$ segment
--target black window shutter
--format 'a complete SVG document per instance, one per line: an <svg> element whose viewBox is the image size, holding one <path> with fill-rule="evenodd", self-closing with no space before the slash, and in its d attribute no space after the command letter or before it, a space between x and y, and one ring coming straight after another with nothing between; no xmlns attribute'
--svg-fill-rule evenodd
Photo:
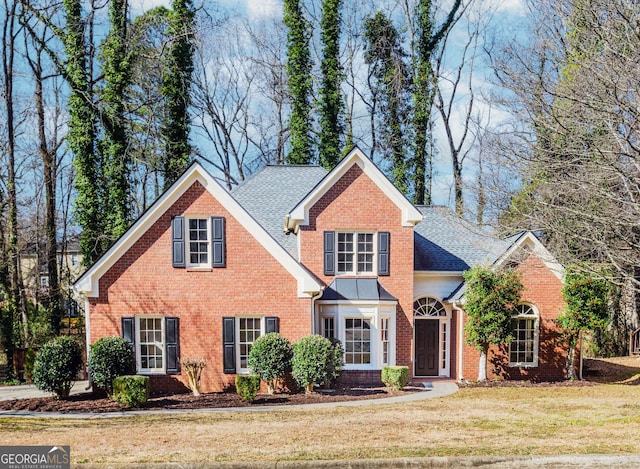
<svg viewBox="0 0 640 469"><path fill-rule="evenodd" d="M122 333L122 337L133 346L135 347L135 317L122 317L121 319Z"/></svg>
<svg viewBox="0 0 640 469"><path fill-rule="evenodd" d="M223 333L223 372L227 374L232 374L236 373L235 348L235 318L231 317L222 317L223 325L222 323Z"/></svg>
<svg viewBox="0 0 640 469"><path fill-rule="evenodd" d="M167 374L180 374L179 359L179 318L175 317L167 317L165 320L165 339L166 361L166 370Z"/></svg>
<svg viewBox="0 0 640 469"><path fill-rule="evenodd" d="M324 275L335 275L335 231L324 231Z"/></svg>
<svg viewBox="0 0 640 469"><path fill-rule="evenodd" d="M225 217L211 217L212 227L212 267L226 267L226 261L225 230Z"/></svg>
<svg viewBox="0 0 640 469"><path fill-rule="evenodd" d="M386 276L390 275L390 232L378 232L378 275L382 276Z"/></svg>
<svg viewBox="0 0 640 469"><path fill-rule="evenodd" d="M183 216L174 216L171 221L172 229L172 266L178 268L183 268L186 266L185 259L185 221Z"/></svg>
<svg viewBox="0 0 640 469"><path fill-rule="evenodd" d="M278 333L279 331L279 318L277 317L265 317L265 333Z"/></svg>

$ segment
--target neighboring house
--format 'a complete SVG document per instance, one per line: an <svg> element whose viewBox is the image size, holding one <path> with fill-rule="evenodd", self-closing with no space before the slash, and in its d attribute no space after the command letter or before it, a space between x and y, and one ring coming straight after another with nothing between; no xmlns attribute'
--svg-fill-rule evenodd
<svg viewBox="0 0 640 469"><path fill-rule="evenodd" d="M32 243L20 254L20 263L25 290L30 301L36 305L41 305L42 299L48 295L50 285L45 246ZM59 242L56 248L57 254L58 276L61 290L65 299L65 313L74 318L78 313L77 297L73 294L72 285L82 272L82 256L79 246L79 240L77 236L72 236L65 243Z"/></svg>
<svg viewBox="0 0 640 469"><path fill-rule="evenodd" d="M232 385L236 373L248 373L247 358L254 339L276 330L294 342L312 332L340 339L345 347L343 380L378 383L383 365L409 365L411 378L476 379L479 354L464 342L463 272L476 264L517 266L526 289L515 321L516 339L503 350L492 350L489 356L490 378L561 379L565 373L565 351L557 346L558 331L553 321L563 309L561 291L563 270L531 232L500 241L465 222L443 207L414 207L367 157L356 148L330 172L316 166L269 166L229 193L195 162L73 286L85 299L87 345L104 336L121 335L135 345L138 373L151 375L154 391L183 389L187 381L179 366L179 357L200 357L206 360L202 381L203 391L220 391Z"/></svg>

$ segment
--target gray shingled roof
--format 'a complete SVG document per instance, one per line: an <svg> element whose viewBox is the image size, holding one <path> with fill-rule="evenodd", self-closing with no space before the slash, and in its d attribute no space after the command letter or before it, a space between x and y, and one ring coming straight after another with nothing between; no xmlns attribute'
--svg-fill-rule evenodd
<svg viewBox="0 0 640 469"><path fill-rule="evenodd" d="M295 166L277 165L275 166L267 166L237 187L231 192L232 196L265 228L267 232L287 250L294 258L298 259L296 235L284 235L284 225L285 217L320 181L328 172L320 166Z"/></svg>
<svg viewBox="0 0 640 469"><path fill-rule="evenodd" d="M336 278L323 292L319 300L369 300L378 301L382 300L391 301L397 301L397 299L393 296L374 278Z"/></svg>
<svg viewBox="0 0 640 469"><path fill-rule="evenodd" d="M415 244L414 267L415 271L464 271L477 264L492 264L512 244L507 240L501 240L458 217L447 207L422 206L418 208L424 216L423 221L415 226L414 235Z"/></svg>

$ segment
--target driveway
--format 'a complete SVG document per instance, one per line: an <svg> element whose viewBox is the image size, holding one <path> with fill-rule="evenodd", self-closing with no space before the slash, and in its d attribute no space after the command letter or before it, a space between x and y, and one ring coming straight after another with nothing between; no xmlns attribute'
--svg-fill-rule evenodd
<svg viewBox="0 0 640 469"><path fill-rule="evenodd" d="M35 385L18 385L16 386L0 386L0 401L12 400L29 398L44 397L49 397L53 394L38 390ZM76 381L70 392L73 395L90 392L91 391L86 389L88 385L88 381Z"/></svg>

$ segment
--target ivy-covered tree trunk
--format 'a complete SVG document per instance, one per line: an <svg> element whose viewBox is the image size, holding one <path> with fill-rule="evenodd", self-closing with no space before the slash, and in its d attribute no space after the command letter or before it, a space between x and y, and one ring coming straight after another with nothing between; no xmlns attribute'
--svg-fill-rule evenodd
<svg viewBox="0 0 640 469"><path fill-rule="evenodd" d="M109 16L111 29L102 48L101 54L105 84L101 97L104 108L104 120L105 126L104 137L100 144L103 162L104 185L105 189L103 206L105 223L105 235L101 251L106 251L110 245L126 231L131 219L129 202L130 192L130 148L126 125L125 104L128 87L131 81L131 57L127 45L127 0L112 0L109 9Z"/></svg>
<svg viewBox="0 0 640 469"><path fill-rule="evenodd" d="M164 173L164 189L168 188L182 173L189 166L192 150L189 140L190 121L189 108L191 101L191 85L193 69L195 11L191 0L172 0L172 10L169 20L169 35L171 42L169 53L163 75L162 93L165 97L166 107L166 115L161 130L165 148Z"/></svg>
<svg viewBox="0 0 640 469"><path fill-rule="evenodd" d="M379 11L374 17L368 18L365 22L365 62L372 67L371 74L375 82L375 90L371 91L375 99L374 104L379 105L379 133L381 137L380 145L386 158L391 160L394 185L402 192L407 194L409 187L409 167L406 155L406 141L404 129L406 125L409 96L410 74L408 66L405 62L407 55L402 47L400 35L390 19ZM374 126L372 134L376 133L375 124L371 124Z"/></svg>
<svg viewBox="0 0 640 469"><path fill-rule="evenodd" d="M82 2L78 0L64 0L64 8L66 23L66 30L64 36L64 48L66 56L66 67L65 71L71 90L68 102L69 119L68 124L67 143L74 157L76 199L74 208L76 220L82 230L80 245L84 266L92 265L102 253L102 241L103 227L99 188L100 186L101 163L95 153L96 117L92 100L93 94L91 80L88 70L88 52L85 46L85 23L82 14Z"/></svg>
<svg viewBox="0 0 640 469"><path fill-rule="evenodd" d="M432 57L443 38L445 33L453 24L457 12L461 4L461 0L455 0L445 21L436 32L434 28L434 5L432 0L418 0L416 5L415 18L417 33L417 42L414 54L413 128L414 132L414 171L413 175L414 191L414 204L431 204L432 159L429 149L429 144L431 124L431 114L435 97L434 71L432 65Z"/></svg>
<svg viewBox="0 0 640 469"><path fill-rule="evenodd" d="M284 12L283 19L285 25L288 29L286 70L288 79L288 91L291 102L291 111L289 121L289 127L290 149L286 157L286 164L307 164L311 162L313 157L311 132L312 128L310 99L312 90L311 70L312 66L309 48L309 36L308 23L304 17L300 5L300 0L284 0Z"/></svg>
<svg viewBox="0 0 640 469"><path fill-rule="evenodd" d="M343 104L341 90L343 74L340 57L339 37L340 39L342 0L324 0L322 6L321 33L321 39L323 47L323 55L321 64L322 78L320 93L320 128L319 151L320 164L329 170L336 166L341 156L341 140L344 130L342 119L343 115Z"/></svg>

